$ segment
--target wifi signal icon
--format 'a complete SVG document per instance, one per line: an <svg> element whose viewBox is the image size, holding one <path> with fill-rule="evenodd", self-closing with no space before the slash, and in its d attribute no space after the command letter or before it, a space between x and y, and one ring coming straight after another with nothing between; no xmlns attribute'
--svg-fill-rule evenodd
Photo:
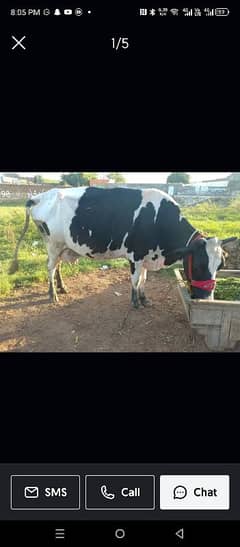
<svg viewBox="0 0 240 547"><path fill-rule="evenodd" d="M171 15L177 16L179 13L179 9L175 8L171 9L170 8L170 12L173 14Z"/></svg>

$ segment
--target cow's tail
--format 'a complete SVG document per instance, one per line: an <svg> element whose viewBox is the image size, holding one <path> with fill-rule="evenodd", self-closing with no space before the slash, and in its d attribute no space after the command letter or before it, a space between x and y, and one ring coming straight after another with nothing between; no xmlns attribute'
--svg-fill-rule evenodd
<svg viewBox="0 0 240 547"><path fill-rule="evenodd" d="M9 274L13 274L17 271L19 267L18 258L18 254L21 243L27 231L29 226L30 216L31 207L37 203L37 201L32 199L29 199L26 203L26 211L25 222L22 233L21 234L16 246L14 254L14 257L9 269Z"/></svg>

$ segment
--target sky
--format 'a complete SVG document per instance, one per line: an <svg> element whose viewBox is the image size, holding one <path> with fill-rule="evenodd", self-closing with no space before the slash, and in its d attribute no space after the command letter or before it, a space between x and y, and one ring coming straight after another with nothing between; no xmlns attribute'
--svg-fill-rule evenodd
<svg viewBox="0 0 240 547"><path fill-rule="evenodd" d="M126 180L127 184L136 183L134 184L147 183L152 184L162 182L166 182L166 179L170 172L122 172ZM202 181L211 179L224 178L231 174L227 172L189 172L190 176L190 183L199 183ZM31 172L25 173L21 172L20 174L24 177L29 176L33 176L37 174L45 177L49 179L57 180L60 179L62 172L49 172ZM104 178L107 174L107 172L98 172L99 178Z"/></svg>

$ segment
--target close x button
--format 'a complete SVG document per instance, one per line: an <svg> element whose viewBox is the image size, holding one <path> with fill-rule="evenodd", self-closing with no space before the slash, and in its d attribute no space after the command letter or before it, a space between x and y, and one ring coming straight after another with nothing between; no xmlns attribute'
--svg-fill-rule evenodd
<svg viewBox="0 0 240 547"><path fill-rule="evenodd" d="M10 506L11 510L80 510L80 475L11 475Z"/></svg>
<svg viewBox="0 0 240 547"><path fill-rule="evenodd" d="M87 475L85 478L85 510L155 510L155 477L151 475Z"/></svg>

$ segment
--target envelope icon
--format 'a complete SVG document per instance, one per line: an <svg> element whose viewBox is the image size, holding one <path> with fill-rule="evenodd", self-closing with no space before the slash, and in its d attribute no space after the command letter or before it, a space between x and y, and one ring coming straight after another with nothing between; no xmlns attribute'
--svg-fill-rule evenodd
<svg viewBox="0 0 240 547"><path fill-rule="evenodd" d="M39 488L36 486L28 486L24 488L24 497L28 499L35 499L39 497Z"/></svg>

